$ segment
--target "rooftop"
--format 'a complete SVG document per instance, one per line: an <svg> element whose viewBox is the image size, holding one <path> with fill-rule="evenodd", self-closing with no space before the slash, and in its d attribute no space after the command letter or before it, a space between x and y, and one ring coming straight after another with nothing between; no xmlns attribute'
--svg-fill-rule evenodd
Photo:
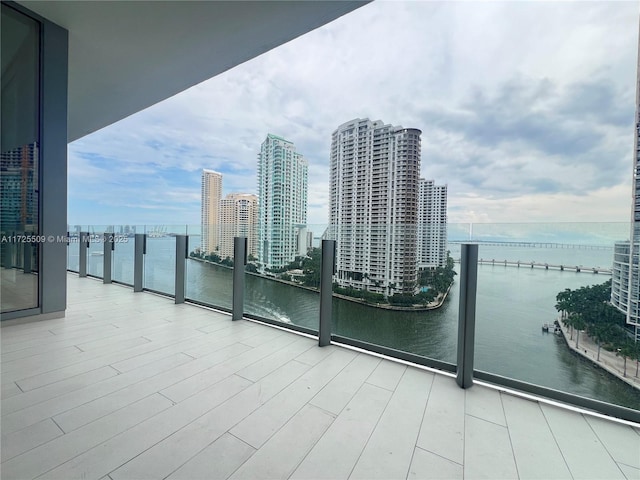
<svg viewBox="0 0 640 480"><path fill-rule="evenodd" d="M58 478L63 479L234 478L640 478L640 428L477 384L462 391L451 377L335 345L320 348L314 339L250 321L232 322L228 315L147 293L133 293L131 289L69 274L67 318L2 327L2 462L0 470L3 479Z"/></svg>

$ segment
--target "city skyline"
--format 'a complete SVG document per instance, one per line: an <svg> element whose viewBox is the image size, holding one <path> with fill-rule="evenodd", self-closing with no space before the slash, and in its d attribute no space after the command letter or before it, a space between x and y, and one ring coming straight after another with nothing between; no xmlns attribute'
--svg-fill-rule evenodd
<svg viewBox="0 0 640 480"><path fill-rule="evenodd" d="M210 167L225 174L225 194L234 191L256 193L255 146L267 130L294 139L309 161L309 224L326 224L328 215L328 172L330 131L347 118L384 118L388 123L412 125L423 130L423 163L421 175L449 185L449 222L628 221L631 150L633 131L637 37L637 5L628 2L575 4L501 3L400 3L374 2L332 23L69 146L69 224L199 223L199 198L197 191L200 168ZM375 61L364 52L377 52Z"/></svg>

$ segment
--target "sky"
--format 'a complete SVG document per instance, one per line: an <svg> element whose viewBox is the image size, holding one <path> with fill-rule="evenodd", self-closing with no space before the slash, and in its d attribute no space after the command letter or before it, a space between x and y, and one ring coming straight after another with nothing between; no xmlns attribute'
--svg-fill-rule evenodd
<svg viewBox="0 0 640 480"><path fill-rule="evenodd" d="M206 168L223 173L223 195L234 192L257 193L257 155L268 132L292 141L309 162L308 224L327 224L329 191L328 169L331 134L341 124L359 117L422 130L421 176L448 185L448 218L450 223L629 222L631 207L631 182L638 45L639 6L633 1L581 2L487 2L377 1L119 122L69 144L68 220L70 224L199 225L201 169Z"/></svg>

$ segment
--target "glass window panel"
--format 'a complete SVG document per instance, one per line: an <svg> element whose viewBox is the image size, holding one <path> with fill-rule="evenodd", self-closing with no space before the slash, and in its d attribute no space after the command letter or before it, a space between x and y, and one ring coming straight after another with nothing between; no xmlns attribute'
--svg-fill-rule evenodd
<svg viewBox="0 0 640 480"><path fill-rule="evenodd" d="M39 139L39 24L34 20L2 4L1 55L1 87L0 174L0 222L1 296L1 311L5 312L38 307L38 254L41 241L39 235L38 161Z"/></svg>

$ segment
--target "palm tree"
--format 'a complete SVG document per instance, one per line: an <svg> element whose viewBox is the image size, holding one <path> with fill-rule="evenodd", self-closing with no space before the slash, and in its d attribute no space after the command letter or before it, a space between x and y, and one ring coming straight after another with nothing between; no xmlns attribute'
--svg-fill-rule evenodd
<svg viewBox="0 0 640 480"><path fill-rule="evenodd" d="M576 329L577 334L576 339L576 343L575 345L577 350L579 347L579 337L580 331L584 329L586 325L586 323L583 318L581 314L575 313L570 313L567 318L567 322L571 327Z"/></svg>
<svg viewBox="0 0 640 480"><path fill-rule="evenodd" d="M621 347L617 349L616 356L623 356L624 362L623 372L623 376L626 377L627 363L627 358L634 356L635 351L636 349L634 343L626 339L626 340Z"/></svg>
<svg viewBox="0 0 640 480"><path fill-rule="evenodd" d="M567 288L563 291L558 293L556 297L557 302L555 308L559 311L561 315L561 319L566 319L567 313L571 306L571 301L572 291Z"/></svg>

